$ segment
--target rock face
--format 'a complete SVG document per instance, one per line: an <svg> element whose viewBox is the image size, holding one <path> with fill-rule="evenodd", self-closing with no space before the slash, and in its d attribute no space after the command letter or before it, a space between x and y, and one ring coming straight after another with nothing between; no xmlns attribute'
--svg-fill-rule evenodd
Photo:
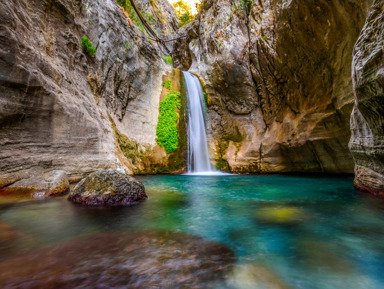
<svg viewBox="0 0 384 289"><path fill-rule="evenodd" d="M158 45L148 40L147 36L135 26L131 27L120 8L114 0L81 1L73 0L32 0L27 2L12 0L0 2L0 187L31 176L55 169L65 170L71 179L79 179L83 176L98 169L123 169L128 173L132 173L135 167L133 163L118 151L110 119L114 120L118 130L137 144L137 156L140 152L140 146L155 147L155 143L159 101L162 85L162 74L171 67L163 62ZM86 35L96 48L96 55L92 56L83 52L80 39ZM175 23L172 15L165 14L173 19L164 19ZM161 0L157 5L161 9Z"/></svg>
<svg viewBox="0 0 384 289"><path fill-rule="evenodd" d="M147 199L144 187L139 181L134 178L120 172L113 170L99 170L91 174L79 182L69 196L68 199L74 203L76 203L91 206L122 206L135 204Z"/></svg>
<svg viewBox="0 0 384 289"><path fill-rule="evenodd" d="M179 233L165 232L128 232L126 233L111 233L88 236L60 244L43 251L16 257L0 261L0 283L5 288L176 288L190 288L197 289L214 288L217 283L223 280L224 274L231 269L235 259L232 251L226 247L196 236Z"/></svg>
<svg viewBox="0 0 384 289"><path fill-rule="evenodd" d="M384 30L384 1L380 0L375 0L372 6L367 20L354 49L353 58L353 81L355 93L355 103L351 119L351 139L349 144L351 151L356 163L355 170L355 186L361 189L369 191L376 194L384 195L384 57L383 52Z"/></svg>
<svg viewBox="0 0 384 289"><path fill-rule="evenodd" d="M214 153L216 162L220 167L241 172L286 172L291 171L310 172L353 173L353 159L348 149L349 131L349 118L353 104L353 93L350 67L352 50L368 12L370 0L362 1L339 0L333 1L297 1L275 0L246 2L242 1L208 0L202 3L202 12L183 32L189 36L179 40L174 47L174 59L177 66L199 74L205 83L209 107L208 118L210 139L210 146Z"/></svg>
<svg viewBox="0 0 384 289"><path fill-rule="evenodd" d="M28 194L32 197L37 198L60 195L64 193L69 191L69 183L68 178L66 172L58 170L53 170L55 171L47 172L40 176L35 176L27 179L23 179L16 182L11 185L4 188L0 190L0 195L24 195Z"/></svg>

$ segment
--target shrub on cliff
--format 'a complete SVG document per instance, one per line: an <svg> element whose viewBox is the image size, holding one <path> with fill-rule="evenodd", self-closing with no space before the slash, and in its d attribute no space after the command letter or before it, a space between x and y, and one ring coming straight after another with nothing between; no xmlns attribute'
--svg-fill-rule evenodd
<svg viewBox="0 0 384 289"><path fill-rule="evenodd" d="M85 36L81 38L82 45L83 51L87 54L92 55L90 56L95 56L96 54L96 50L92 43L91 42L88 38L89 37Z"/></svg>
<svg viewBox="0 0 384 289"><path fill-rule="evenodd" d="M167 153L170 153L174 151L178 148L179 144L177 125L178 116L177 109L180 109L181 104L180 97L180 93L178 92L171 91L166 98L161 101L160 106L160 111L159 118L156 131L157 136L156 141L159 145L164 147Z"/></svg>

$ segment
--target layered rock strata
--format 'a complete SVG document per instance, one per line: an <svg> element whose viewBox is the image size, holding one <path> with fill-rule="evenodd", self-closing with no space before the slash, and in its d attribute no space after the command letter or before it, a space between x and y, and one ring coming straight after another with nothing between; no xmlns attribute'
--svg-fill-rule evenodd
<svg viewBox="0 0 384 289"><path fill-rule="evenodd" d="M351 119L351 139L349 144L351 151L356 163L355 170L355 187L384 196L384 57L383 53L384 33L384 1L380 0L375 0L372 6L368 17L364 27L355 46L353 56L353 80L355 95L355 103Z"/></svg>
<svg viewBox="0 0 384 289"><path fill-rule="evenodd" d="M65 170L71 180L80 178L90 172L100 169L117 169L132 173L136 167L132 161L118 151L112 127L112 119L119 131L137 144L137 156L140 152L140 146L154 147L160 94L162 89L162 76L164 72L171 69L161 58L162 54L156 43L150 42L146 34L135 26L130 25L120 8L114 0L81 1L73 0L39 0L23 1L12 0L0 2L0 187L31 176L55 169ZM95 57L82 51L81 37L88 37L96 49ZM173 23L178 20L167 12L164 17L172 17L166 21ZM161 0L157 5L161 9Z"/></svg>
<svg viewBox="0 0 384 289"><path fill-rule="evenodd" d="M348 149L348 141L350 136L349 119L353 104L353 95L350 64L353 46L363 25L371 1L351 1L347 0L325 1L291 1L279 0L257 1L215 1L209 0L202 3L202 12L189 27L180 32L187 34L187 38L180 39L174 46L174 59L177 66L199 74L203 80L208 94L208 129L211 137L210 146L214 154L214 161L221 167L240 172L304 172L353 173L353 159Z"/></svg>

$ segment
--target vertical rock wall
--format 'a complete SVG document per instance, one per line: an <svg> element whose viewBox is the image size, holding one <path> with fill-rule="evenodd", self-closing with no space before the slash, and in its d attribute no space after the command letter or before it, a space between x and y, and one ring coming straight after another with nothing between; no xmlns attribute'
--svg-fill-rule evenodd
<svg viewBox="0 0 384 289"><path fill-rule="evenodd" d="M0 187L25 177L49 170L58 169L65 170L71 178L77 178L96 169L114 168L132 172L133 168L132 162L119 153L112 127L112 119L119 131L140 145L155 146L156 129L160 93L162 88L162 74L171 68L163 63L159 48L148 40L144 33L135 26L131 27L117 4L114 0L10 0L0 2L0 183ZM88 36L97 51L95 57L84 53L81 46L82 36Z"/></svg>
<svg viewBox="0 0 384 289"><path fill-rule="evenodd" d="M355 95L355 103L351 119L351 139L349 145L356 163L355 170L355 186L361 189L367 190L376 194L384 195L384 56L383 52L384 44L384 1L380 0L375 0L372 6L367 20L354 49L353 58L353 80Z"/></svg>
<svg viewBox="0 0 384 289"><path fill-rule="evenodd" d="M249 172L304 172L353 173L353 160L348 148L348 141L350 136L349 119L353 104L353 95L350 64L353 46L363 25L371 1L334 0L304 1L267 0L247 1L208 0L202 3L203 11L189 27L182 32L188 34L188 38L181 40L174 45L174 56L176 64L200 75L204 81L208 92L210 144L215 156L215 161L223 168L226 161L232 171Z"/></svg>

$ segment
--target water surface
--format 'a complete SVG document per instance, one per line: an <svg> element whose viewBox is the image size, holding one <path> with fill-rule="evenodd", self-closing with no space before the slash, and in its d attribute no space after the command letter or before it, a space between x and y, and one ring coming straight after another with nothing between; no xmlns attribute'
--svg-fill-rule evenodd
<svg viewBox="0 0 384 289"><path fill-rule="evenodd" d="M149 199L138 206L127 208L90 208L74 205L64 199L57 199L0 206L0 222L13 226L17 231L17 237L13 242L0 242L0 258L5 258L17 253L33 251L63 241L94 233L105 232L158 229L189 233L224 244L235 252L237 259L236 269L228 275L228 281L219 288L279 288L332 289L336 288L367 289L384 288L384 201L358 192L352 186L353 178L345 177L266 176L185 176L147 176L139 178L145 185Z"/></svg>

